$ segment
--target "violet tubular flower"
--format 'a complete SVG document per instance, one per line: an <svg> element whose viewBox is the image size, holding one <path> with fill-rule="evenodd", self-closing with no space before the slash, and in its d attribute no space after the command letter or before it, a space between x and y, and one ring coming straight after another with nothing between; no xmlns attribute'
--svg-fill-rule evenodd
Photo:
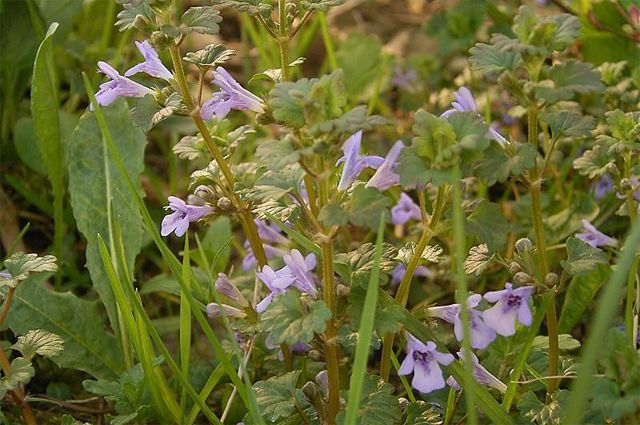
<svg viewBox="0 0 640 425"><path fill-rule="evenodd" d="M391 187L400 183L400 176L395 172L396 166L397 168L399 158L404 147L403 141L397 140L390 150L382 163L378 168L376 172L367 183L366 187L371 188L375 188L381 191L383 191Z"/></svg>
<svg viewBox="0 0 640 425"><path fill-rule="evenodd" d="M135 41L136 47L145 59L145 61L134 66L125 72L125 77L128 77L137 73L143 72L153 77L161 78L167 80L167 81L173 78L172 74L162 63L159 58L158 54L149 41L146 40L142 42Z"/></svg>
<svg viewBox="0 0 640 425"><path fill-rule="evenodd" d="M316 256L312 253L303 258L302 254L296 249L292 249L289 255L284 255L283 259L289 271L295 278L293 285L298 288L301 292L309 294L313 296L317 296L317 291L315 279L312 273L317 264Z"/></svg>
<svg viewBox="0 0 640 425"><path fill-rule="evenodd" d="M462 86L454 94L455 99L451 104L452 108L447 110L440 115L445 118L457 112L477 112L477 104L471 92L466 87ZM507 139L503 136L493 127L496 127L492 124L489 129L487 135L489 138L494 140L503 145L507 143Z"/></svg>
<svg viewBox="0 0 640 425"><path fill-rule="evenodd" d="M495 330L497 334L504 336L510 336L514 335L516 331L515 326L516 320L521 324L525 326L530 326L532 321L532 316L528 301L534 290L534 286L525 286L514 289L511 283L505 283L505 290L491 291L484 294L484 298L495 305L483 312L483 318L485 323L490 327Z"/></svg>
<svg viewBox="0 0 640 425"><path fill-rule="evenodd" d="M396 285L400 283L406 272L406 267L403 263L399 263L392 272L391 279L391 284ZM425 266L417 266L414 272L413 276L417 276L429 278L434 278L436 274Z"/></svg>
<svg viewBox="0 0 640 425"><path fill-rule="evenodd" d="M117 70L107 63L99 60L98 67L100 72L108 76L111 80L101 84L99 89L95 95L97 103L102 106L106 106L112 103L119 97L143 97L148 94L153 94L152 90L126 77L119 74ZM93 110L93 105L90 105L90 110Z"/></svg>
<svg viewBox="0 0 640 425"><path fill-rule="evenodd" d="M257 277L269 288L270 292L265 298L256 305L256 312L261 313L264 311L277 295L281 294L293 284L296 279L290 272L288 268L285 267L277 271L273 270L270 266L266 265L260 271L256 273Z"/></svg>
<svg viewBox="0 0 640 425"><path fill-rule="evenodd" d="M496 331L485 323L482 312L475 309L483 298L480 294L473 294L467 298L467 306L468 310L471 341L471 347L478 349L484 349L496 339ZM453 304L446 306L434 307L427 309L431 316L440 318L454 325L454 333L457 340L462 342L464 335L464 326L462 321L460 304Z"/></svg>
<svg viewBox="0 0 640 425"><path fill-rule="evenodd" d="M597 182L594 189L594 195L596 200L599 200L603 198L614 189L614 183L612 179L608 174L603 174Z"/></svg>
<svg viewBox="0 0 640 425"><path fill-rule="evenodd" d="M502 393L506 392L507 386L479 363L479 360L474 353L470 353L473 366L473 376L476 381L482 385L497 389ZM461 387L453 376L451 376L446 380L446 384L458 391L462 388ZM459 359L464 363L465 357L463 347L457 354Z"/></svg>
<svg viewBox="0 0 640 425"><path fill-rule="evenodd" d="M246 241L244 246L247 251L247 253L242 262L243 270L246 271L250 270L257 262L257 260L251 248L249 241ZM268 244L263 244L263 246L267 259L269 259L277 257L281 257L286 254L286 251Z"/></svg>
<svg viewBox="0 0 640 425"><path fill-rule="evenodd" d="M583 232L574 235L579 239L590 245L591 247L595 248L603 246L610 246L614 247L617 246L618 241L613 238L608 236L601 232L587 220L583 219L581 222Z"/></svg>
<svg viewBox="0 0 640 425"><path fill-rule="evenodd" d="M219 91L214 93L211 98L206 101L202 104L200 114L202 119L207 120L214 115L219 119L224 118L232 109L237 110L249 110L260 113L264 111L262 99L258 97L244 88L222 67L218 67L214 72L213 84L219 87Z"/></svg>
<svg viewBox="0 0 640 425"><path fill-rule="evenodd" d="M225 304L209 303L206 307L207 315L212 318L218 317L224 315L228 317L238 318L242 318L247 317L245 313L239 309Z"/></svg>
<svg viewBox="0 0 640 425"><path fill-rule="evenodd" d="M422 393L428 393L445 387L445 382L440 365L449 365L454 359L453 355L446 353L441 353L436 350L436 344L430 341L425 344L418 340L410 334L407 334L407 355L403 361L397 375L404 376L413 373L412 387Z"/></svg>
<svg viewBox="0 0 640 425"><path fill-rule="evenodd" d="M245 306L249 304L248 302L237 287L229 278L225 273L219 273L217 278L215 284L216 291L220 293L233 301L238 302Z"/></svg>
<svg viewBox="0 0 640 425"><path fill-rule="evenodd" d="M182 199L172 196L168 196L169 205L165 209L174 211L169 215L165 216L162 221L161 230L161 236L167 236L174 231L177 237L183 236L186 232L190 223L199 220L207 215L211 214L213 210L210 206L206 206L187 205Z"/></svg>
<svg viewBox="0 0 640 425"><path fill-rule="evenodd" d="M398 202L391 210L392 219L392 223L396 225L402 225L406 223L411 219L418 220L422 219L421 211L420 207L416 204L410 196L403 192L400 197Z"/></svg>
<svg viewBox="0 0 640 425"><path fill-rule="evenodd" d="M394 75L392 79L392 84L397 87L405 90L410 88L415 82L417 78L417 73L415 69L409 68L403 71L401 67L397 66L394 69Z"/></svg>
<svg viewBox="0 0 640 425"><path fill-rule="evenodd" d="M360 154L362 131L358 131L347 139L343 146L343 155L335 164L337 167L340 163L344 162L343 170L338 185L338 191L343 191L349 187L358 177L361 172L367 167L373 168L377 168L383 163L384 159L378 156L368 156Z"/></svg>
<svg viewBox="0 0 640 425"><path fill-rule="evenodd" d="M284 245L288 244L289 242L287 238L283 236L280 227L273 223L269 224L264 220L258 219L253 220L256 224L260 238L263 241L271 243L276 243Z"/></svg>

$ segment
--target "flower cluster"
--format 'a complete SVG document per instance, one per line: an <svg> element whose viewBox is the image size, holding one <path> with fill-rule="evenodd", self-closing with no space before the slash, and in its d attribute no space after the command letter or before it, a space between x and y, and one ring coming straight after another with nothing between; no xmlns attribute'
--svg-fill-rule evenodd
<svg viewBox="0 0 640 425"><path fill-rule="evenodd" d="M515 335L517 322L524 326L530 326L532 321L531 311L528 302L535 289L531 286L525 286L514 289L511 283L506 283L504 290L486 292L483 296L477 293L470 296L466 299L469 322L471 347L477 349L485 349L496 339L497 335L508 336ZM445 387L445 382L439 364L447 365L453 360L453 356L437 352L435 343L428 341L424 343L417 340L413 335L407 335L407 355L399 371L399 375L406 375L413 372L414 376L412 386L423 394ZM463 341L463 324L461 316L461 307L458 303L446 306L434 307L428 309L429 314L454 325L454 334L458 341ZM471 353L474 364L474 375L481 384L488 385L504 391L504 385L479 364L477 357ZM494 306L482 311L476 309L483 298ZM454 388L459 388L454 378L450 378L447 382ZM461 360L462 355L458 353Z"/></svg>

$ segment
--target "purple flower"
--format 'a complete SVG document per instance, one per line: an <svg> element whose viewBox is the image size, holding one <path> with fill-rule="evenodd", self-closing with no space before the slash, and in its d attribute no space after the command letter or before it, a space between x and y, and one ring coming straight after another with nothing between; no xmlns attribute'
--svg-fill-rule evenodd
<svg viewBox="0 0 640 425"><path fill-rule="evenodd" d="M631 176L628 180L630 186L633 191L633 196L636 201L640 201L640 179L639 177L634 175L635 176ZM626 199L626 194L624 193L617 193L616 196L619 199Z"/></svg>
<svg viewBox="0 0 640 425"><path fill-rule="evenodd" d="M473 375L476 381L482 385L494 388L504 393L507 388L507 386L480 364L478 358L474 353L470 353L473 366ZM448 385L456 390L460 390L460 386L454 377L450 376L446 381ZM463 347L457 354L459 359L464 363L465 357Z"/></svg>
<svg viewBox="0 0 640 425"><path fill-rule="evenodd" d="M581 222L583 233L577 233L576 237L580 239L592 247L596 248L602 246L617 246L617 240L608 236L601 232L587 220L583 219Z"/></svg>
<svg viewBox="0 0 640 425"><path fill-rule="evenodd" d="M403 192L400 197L398 203L391 209L392 219L392 223L398 225L402 225L412 219L421 220L422 216L420 207L416 204L410 196Z"/></svg>
<svg viewBox="0 0 640 425"><path fill-rule="evenodd" d="M451 104L452 108L442 113L440 116L446 118L457 112L477 112L477 104L474 97L466 87L462 86L459 90L454 93L455 100ZM492 124L489 129L487 135L489 138L494 140L503 145L507 143L507 140L494 128L495 124Z"/></svg>
<svg viewBox="0 0 640 425"><path fill-rule="evenodd" d="M250 269L255 265L257 261L255 255L251 249L249 241L246 241L244 245L247 252L246 256L243 259L242 263L244 272ZM278 257L280 257L286 254L286 251L268 244L263 244L263 246L267 259Z"/></svg>
<svg viewBox="0 0 640 425"><path fill-rule="evenodd" d="M594 193L596 200L600 200L607 194L612 191L614 187L614 183L612 179L608 174L603 174L598 181L595 186Z"/></svg>
<svg viewBox="0 0 640 425"><path fill-rule="evenodd" d="M495 330L488 326L482 318L482 313L474 309L479 304L482 299L481 294L473 294L467 298L467 305L469 316L469 322L471 334L471 347L478 349L484 349L496 339L496 334ZM440 318L450 323L454 324L454 333L458 341L462 341L464 330L461 314L460 304L453 304L448 306L434 307L427 309L432 316Z"/></svg>
<svg viewBox="0 0 640 425"><path fill-rule="evenodd" d="M222 67L218 67L214 72L213 84L219 87L221 90L213 94L211 98L203 103L201 108L200 115L204 120L208 120L215 114L218 119L224 118L232 109L239 110L251 110L260 113L264 111L262 100L244 88Z"/></svg>
<svg viewBox="0 0 640 425"><path fill-rule="evenodd" d="M406 267L403 263L399 263L394 269L392 273L392 277L391 281L392 285L396 285L400 283L406 272ZM415 270L413 276L419 276L429 278L435 277L435 273L424 266L418 266Z"/></svg>
<svg viewBox="0 0 640 425"><path fill-rule="evenodd" d="M161 229L161 235L166 236L175 231L176 236L180 237L184 235L188 228L190 223L196 221L213 212L212 208L208 206L203 206L187 205L182 199L172 196L168 196L169 205L165 209L174 211L170 215L163 217Z"/></svg>
<svg viewBox="0 0 640 425"><path fill-rule="evenodd" d="M117 70L107 63L99 60L98 65L99 71L108 76L111 80L101 84L99 89L95 96L97 103L102 106L106 106L112 103L119 97L143 97L148 94L153 94L152 90L126 77L120 75ZM93 110L93 106L90 104L90 110Z"/></svg>
<svg viewBox="0 0 640 425"><path fill-rule="evenodd" d="M223 314L228 317L242 318L247 317L245 313L239 309L225 304L210 303L206 305L206 310L209 317L213 318L221 316Z"/></svg>
<svg viewBox="0 0 640 425"><path fill-rule="evenodd" d="M496 304L483 312L483 317L484 321L487 325L495 330L497 334L505 336L510 336L515 334L515 324L516 320L525 326L530 326L532 321L531 311L528 304L528 300L534 292L534 286L526 286L512 289L512 283L505 283L505 290L487 292L483 297L488 301Z"/></svg>
<svg viewBox="0 0 640 425"><path fill-rule="evenodd" d="M12 275L8 272L4 271L0 271L0 278L5 279L12 279Z"/></svg>
<svg viewBox="0 0 640 425"><path fill-rule="evenodd" d="M336 166L344 162L342 174L338 186L338 191L343 191L349 187L354 182L365 167L377 168L383 163L384 159L378 156L366 156L360 155L360 151L362 135L362 131L358 131L347 139L343 146L343 151L344 155L336 162Z"/></svg>
<svg viewBox="0 0 640 425"><path fill-rule="evenodd" d="M158 54L149 41L147 40L141 42L135 41L136 46L144 58L145 61L134 66L124 73L125 78L140 72L144 72L151 76L168 80L173 78L172 74L162 63L159 58Z"/></svg>
<svg viewBox="0 0 640 425"><path fill-rule="evenodd" d="M309 254L304 258L298 249L294 249L287 255L282 256L286 266L295 279L294 285L302 292L315 296L317 293L315 279L312 273L317 264L316 257L313 253Z"/></svg>
<svg viewBox="0 0 640 425"><path fill-rule="evenodd" d="M256 226L257 226L260 239L266 242L282 244L285 245L289 243L288 239L282 235L281 229L274 223L269 224L264 220L259 219L255 219Z"/></svg>
<svg viewBox="0 0 640 425"><path fill-rule="evenodd" d="M285 267L275 272L270 266L266 265L260 271L256 273L257 277L268 287L271 292L261 301L256 306L256 311L261 314L273 300L276 296L284 292L296 279L290 272L287 267Z"/></svg>
<svg viewBox="0 0 640 425"><path fill-rule="evenodd" d="M371 178L366 185L366 187L373 188L383 191L395 185L398 185L400 181L400 177L395 171L401 153L404 146L403 141L397 140L388 153L387 156L378 168L376 172Z"/></svg>
<svg viewBox="0 0 640 425"><path fill-rule="evenodd" d="M404 89L408 89L415 81L417 77L417 73L415 69L409 68L404 72L400 66L396 66L394 70L394 75L392 80L392 84L400 88Z"/></svg>
<svg viewBox="0 0 640 425"><path fill-rule="evenodd" d="M242 303L244 305L248 305L248 301L246 299L242 294L237 287L229 278L225 273L219 273L215 283L215 287L218 292L224 295L230 299L234 301Z"/></svg>
<svg viewBox="0 0 640 425"><path fill-rule="evenodd" d="M445 382L440 365L449 365L454 359L453 354L437 352L435 343L428 341L426 345L411 335L407 333L407 355L398 371L398 375L402 376L414 373L412 384L413 388L423 393L428 393L445 387Z"/></svg>
<svg viewBox="0 0 640 425"><path fill-rule="evenodd" d="M297 342L294 344L289 346L289 352L296 354L302 354L308 352L312 347L308 344L304 342ZM279 360L283 360L284 358L279 344L275 344L271 341L270 335L265 338L265 347L270 350L279 349L278 356Z"/></svg>

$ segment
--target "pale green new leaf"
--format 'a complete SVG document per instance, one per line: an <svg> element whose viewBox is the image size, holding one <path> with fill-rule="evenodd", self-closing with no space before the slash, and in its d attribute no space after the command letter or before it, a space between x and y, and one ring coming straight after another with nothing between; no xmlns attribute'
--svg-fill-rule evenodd
<svg viewBox="0 0 640 425"><path fill-rule="evenodd" d="M223 20L219 11L209 6L203 6L201 7L190 7L182 16L181 20L183 25L186 26L185 32L187 33L193 31L204 34L216 35L220 29L219 23Z"/></svg>
<svg viewBox="0 0 640 425"><path fill-rule="evenodd" d="M26 335L19 336L17 342L11 347L23 354L23 357L30 360L37 354L49 358L58 356L64 350L64 341L59 335L39 329L28 331Z"/></svg>
<svg viewBox="0 0 640 425"><path fill-rule="evenodd" d="M32 253L26 254L19 252L6 259L4 263L6 272L11 276L0 274L0 287L5 286L15 288L21 282L36 274L40 273L53 272L57 271L56 258L51 255L46 255L42 257Z"/></svg>
<svg viewBox="0 0 640 425"><path fill-rule="evenodd" d="M3 398L7 391L15 390L18 386L27 384L35 374L35 370L30 361L21 357L14 358L10 364L8 376L3 376L0 380L0 399Z"/></svg>

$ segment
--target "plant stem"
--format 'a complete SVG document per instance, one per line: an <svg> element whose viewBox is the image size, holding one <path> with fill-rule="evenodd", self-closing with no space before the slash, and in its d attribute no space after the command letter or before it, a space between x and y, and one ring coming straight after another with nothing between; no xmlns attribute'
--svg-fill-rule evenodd
<svg viewBox="0 0 640 425"><path fill-rule="evenodd" d="M25 399L25 395L22 389L19 387L12 391L20 408L26 425L36 425L36 421L33 415L33 413L28 403ZM0 348L0 365L6 378L10 375L10 364L8 359L5 354L3 349Z"/></svg>
<svg viewBox="0 0 640 425"><path fill-rule="evenodd" d="M339 375L338 352L336 341L337 332L335 318L337 313L336 308L333 262L333 241L331 237L327 236L325 241L322 244L323 292L323 300L331 312L331 317L327 323L327 328L325 332L324 339L325 344L324 350L328 379L328 406L327 423L330 425L335 425L336 421L336 417L340 407L339 398ZM322 176L319 182L319 191L321 206L325 205L329 202L328 179L326 176Z"/></svg>
<svg viewBox="0 0 640 425"><path fill-rule="evenodd" d="M7 294L3 304L3 308L1 313L0 314L0 327L1 327L6 319L7 315L12 303L13 297L15 292L15 288L10 288Z"/></svg>
<svg viewBox="0 0 640 425"><path fill-rule="evenodd" d="M406 305L409 296L411 280L421 258L424 250L432 237L434 228L439 221L441 215L444 208L445 197L447 188L443 185L438 188L436 199L432 215L430 220L428 226L424 226L423 232L414 252L408 264L404 275L399 285L395 298L402 306ZM394 338L394 334L388 334L384 336L383 345L383 349L381 357L380 376L384 381L388 380L391 365L390 361Z"/></svg>
<svg viewBox="0 0 640 425"><path fill-rule="evenodd" d="M542 220L541 191L542 178L539 173L538 165L536 163L530 171L530 187L536 244L540 274L539 281L544 282L546 277L549 272L549 268L543 222ZM555 289L551 288L551 298L546 317L549 340L549 376L554 377L549 380L549 384L547 388L547 398L556 391L559 385L558 372L558 359L559 355L558 342L557 316L555 304ZM537 148L538 144L538 111L536 105L529 107L528 116L528 140L531 145Z"/></svg>
<svg viewBox="0 0 640 425"><path fill-rule="evenodd" d="M282 75L283 82L289 80L289 70L288 47L289 40L287 16L286 11L286 0L278 0L279 20L279 31L278 44L280 52Z"/></svg>
<svg viewBox="0 0 640 425"><path fill-rule="evenodd" d="M235 179L230 167L209 131L205 123L199 115L199 108L194 103L188 87L180 53L178 46L171 46L170 52L174 68L174 74L182 95L183 100L190 112L190 116L203 137L209 151L220 168L229 188L234 202L241 211L240 216L242 227L249 242L258 264L261 267L267 264L267 258L254 221L249 210L247 210L247 205L237 196L233 190Z"/></svg>

